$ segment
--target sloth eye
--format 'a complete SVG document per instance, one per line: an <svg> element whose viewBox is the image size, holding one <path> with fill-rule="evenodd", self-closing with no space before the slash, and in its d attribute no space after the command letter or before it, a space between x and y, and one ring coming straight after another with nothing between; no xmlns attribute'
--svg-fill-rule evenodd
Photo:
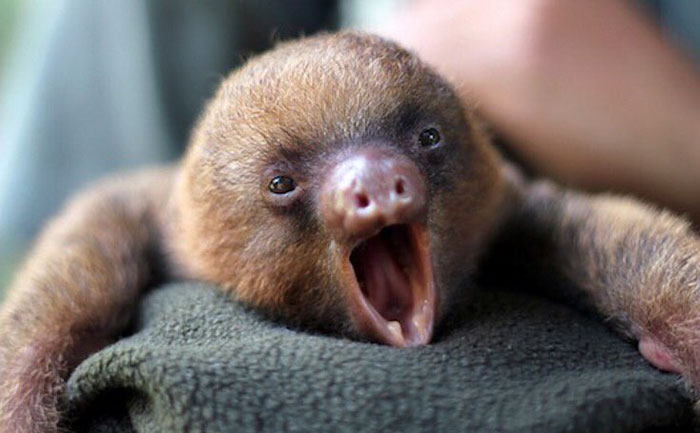
<svg viewBox="0 0 700 433"><path fill-rule="evenodd" d="M431 147L437 145L440 141L441 137L437 129L433 128L429 128L422 131L419 135L418 140L420 145L424 147Z"/></svg>
<svg viewBox="0 0 700 433"><path fill-rule="evenodd" d="M275 194L283 194L288 193L292 191L296 188L296 184L292 178L285 176L275 176L270 182L268 187L270 191Z"/></svg>

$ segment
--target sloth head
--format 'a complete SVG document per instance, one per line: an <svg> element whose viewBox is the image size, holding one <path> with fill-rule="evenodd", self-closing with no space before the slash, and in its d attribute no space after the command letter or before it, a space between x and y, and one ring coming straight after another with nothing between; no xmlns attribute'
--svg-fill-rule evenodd
<svg viewBox="0 0 700 433"><path fill-rule="evenodd" d="M374 36L350 32L312 37L282 45L251 60L227 77L197 123L176 188L176 251L187 258L186 273L229 289L240 300L288 323L341 332L349 336L399 346L413 346L429 343L435 323L469 271L494 219L502 187L497 157L451 88L415 56L392 43Z"/></svg>

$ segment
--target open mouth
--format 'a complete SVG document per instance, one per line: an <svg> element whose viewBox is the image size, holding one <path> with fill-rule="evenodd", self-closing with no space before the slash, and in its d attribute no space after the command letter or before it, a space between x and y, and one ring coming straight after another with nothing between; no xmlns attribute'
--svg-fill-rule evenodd
<svg viewBox="0 0 700 433"><path fill-rule="evenodd" d="M414 346L427 344L432 336L436 299L431 264L429 254L427 233L424 226L417 224L398 224L385 227L376 234L363 240L350 252L349 261L354 272L356 305L355 318L360 328L381 342L396 346Z"/></svg>

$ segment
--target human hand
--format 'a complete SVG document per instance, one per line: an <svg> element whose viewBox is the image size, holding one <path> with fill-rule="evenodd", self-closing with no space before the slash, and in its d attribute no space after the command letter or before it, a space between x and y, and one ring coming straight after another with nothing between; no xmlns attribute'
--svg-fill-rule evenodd
<svg viewBox="0 0 700 433"><path fill-rule="evenodd" d="M570 0L474 1L424 0L415 2L380 32L417 52L425 60L452 80L465 100L473 102L484 117L513 143L515 152L538 171L561 181L589 189L631 192L690 214L700 221L700 87L700 79L691 67L644 17L623 2L596 0L588 2Z"/></svg>

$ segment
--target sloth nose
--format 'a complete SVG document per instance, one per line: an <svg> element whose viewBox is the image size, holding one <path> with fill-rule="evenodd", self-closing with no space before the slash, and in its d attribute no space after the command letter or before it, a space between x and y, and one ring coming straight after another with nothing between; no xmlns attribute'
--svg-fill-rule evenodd
<svg viewBox="0 0 700 433"><path fill-rule="evenodd" d="M323 219L328 228L332 230L337 238L354 238L370 236L383 227L394 224L415 222L425 216L426 208L426 190L423 176L414 163L406 157L380 149L369 148L354 153L334 166L330 171L321 191L321 211Z"/></svg>

